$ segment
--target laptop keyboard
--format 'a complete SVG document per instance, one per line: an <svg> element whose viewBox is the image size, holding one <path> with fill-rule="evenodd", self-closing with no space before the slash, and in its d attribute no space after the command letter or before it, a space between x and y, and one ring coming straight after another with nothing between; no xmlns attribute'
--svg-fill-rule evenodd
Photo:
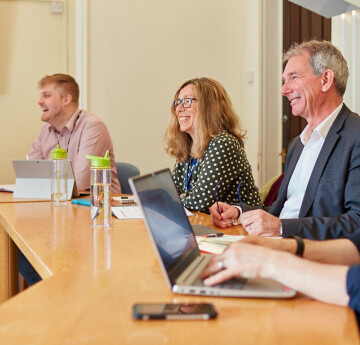
<svg viewBox="0 0 360 345"><path fill-rule="evenodd" d="M247 280L246 278L232 278L220 284L215 285L212 287L217 287L227 289L242 289ZM200 278L196 280L193 285L198 286L204 286L203 282Z"/></svg>

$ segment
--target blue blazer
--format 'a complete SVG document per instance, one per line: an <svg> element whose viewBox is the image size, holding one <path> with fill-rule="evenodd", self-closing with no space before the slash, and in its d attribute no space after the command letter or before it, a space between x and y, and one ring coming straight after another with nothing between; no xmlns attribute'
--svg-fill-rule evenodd
<svg viewBox="0 0 360 345"><path fill-rule="evenodd" d="M318 239L342 238L345 234L360 231L360 117L356 114L351 112L344 104L329 131L314 167L302 203L298 219L282 219L283 237L292 234L307 238ZM286 200L287 191L289 182L304 146L298 136L290 143L286 162L284 179L279 189L277 201L267 211L278 217Z"/></svg>

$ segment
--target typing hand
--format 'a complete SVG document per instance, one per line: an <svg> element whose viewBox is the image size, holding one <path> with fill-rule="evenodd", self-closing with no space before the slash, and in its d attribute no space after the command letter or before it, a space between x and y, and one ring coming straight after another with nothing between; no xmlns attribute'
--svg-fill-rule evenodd
<svg viewBox="0 0 360 345"><path fill-rule="evenodd" d="M260 246L251 244L243 243L240 241L230 245L222 254L217 255L212 258L207 266L204 270L201 275L205 285L215 285L235 277L253 278L258 277L267 277L266 269L270 261L270 255L275 253L275 252L267 248Z"/></svg>

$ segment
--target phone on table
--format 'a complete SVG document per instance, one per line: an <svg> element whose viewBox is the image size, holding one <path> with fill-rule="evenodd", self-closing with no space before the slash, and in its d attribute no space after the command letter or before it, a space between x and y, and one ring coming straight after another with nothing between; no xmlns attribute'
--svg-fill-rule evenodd
<svg viewBox="0 0 360 345"><path fill-rule="evenodd" d="M135 304L133 307L133 317L136 319L147 320L156 319L179 320L206 320L217 317L217 313L213 305L204 303L188 304L182 303L184 304Z"/></svg>

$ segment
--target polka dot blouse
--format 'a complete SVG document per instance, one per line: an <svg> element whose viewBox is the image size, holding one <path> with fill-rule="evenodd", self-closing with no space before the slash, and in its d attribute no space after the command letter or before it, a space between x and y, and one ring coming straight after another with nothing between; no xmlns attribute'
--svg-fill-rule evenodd
<svg viewBox="0 0 360 345"><path fill-rule="evenodd" d="M185 207L191 210L209 213L208 209L215 203L214 190L217 183L221 180L221 182L217 189L217 194L218 200L228 203L238 203L237 186L241 181L240 194L243 202L249 205L254 206L261 205L258 189L255 184L253 179L251 167L248 161L244 150L236 138L225 130L211 140L203 155L197 162L192 173L190 183L191 189L187 192L185 184L185 180L187 163L176 163L172 173L178 193L183 195L181 199Z"/></svg>

